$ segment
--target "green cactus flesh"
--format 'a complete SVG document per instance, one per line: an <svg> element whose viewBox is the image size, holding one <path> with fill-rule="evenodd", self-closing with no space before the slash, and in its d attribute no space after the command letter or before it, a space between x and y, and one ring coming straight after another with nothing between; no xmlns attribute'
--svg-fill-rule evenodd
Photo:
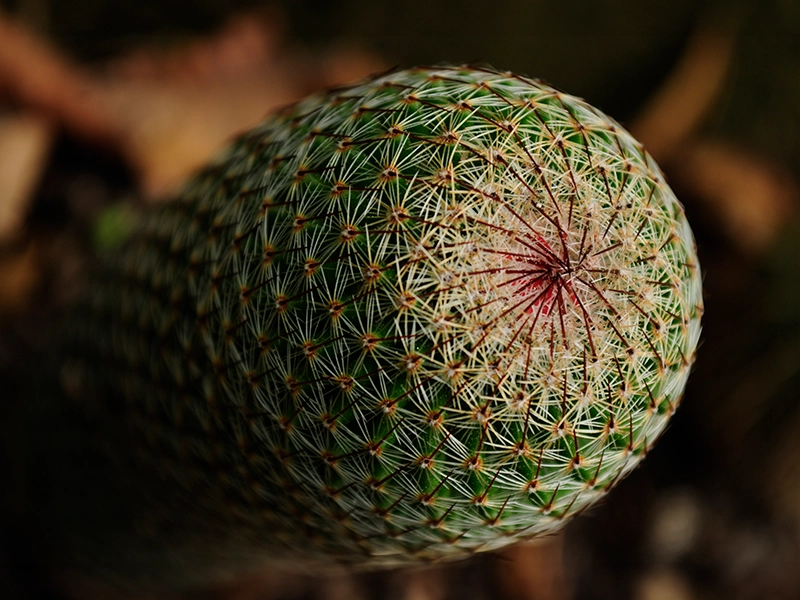
<svg viewBox="0 0 800 600"><path fill-rule="evenodd" d="M461 556L552 532L599 498L636 465L659 436L679 403L698 343L702 306L700 274L692 235L683 211L651 157L624 129L584 101L522 76L468 67L405 70L304 100L239 137L221 157L193 179L177 199L151 212L111 266L89 307L82 352L119 401L140 455L225 527L265 553L337 562L384 565Z"/></svg>

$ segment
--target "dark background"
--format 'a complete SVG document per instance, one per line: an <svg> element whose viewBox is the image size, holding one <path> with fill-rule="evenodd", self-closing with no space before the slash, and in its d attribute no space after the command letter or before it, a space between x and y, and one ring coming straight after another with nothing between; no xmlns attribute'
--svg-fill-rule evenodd
<svg viewBox="0 0 800 600"><path fill-rule="evenodd" d="M260 2L256 0L0 0L2 20L16 29L0 28L0 147L12 139L7 125L28 118L40 148L16 219L0 237L0 416L8 427L15 406L25 402L26 368L48 344L48 333L81 280L87 251L104 244L126 204L145 204L172 188L200 157L185 157L170 145L189 130L196 136L216 114L225 127L202 138L210 150L245 125L225 112L234 100L263 113L310 91L394 66L476 61L538 77L601 108L640 136L656 157L685 207L696 236L705 283L704 336L685 399L666 434L641 466L597 506L568 525L562 537L435 569L305 578L270 572L202 591L164 597L247 599L550 599L575 598L665 600L699 598L799 598L800 592L800 235L797 183L800 173L800 3L789 0L650 0L541 1L409 0L397 4L364 0ZM0 557L0 598L105 598L94 589L67 589L37 551L37 542L12 518L13 493L4 497ZM75 94L101 108L87 116L70 100ZM17 464L4 455L0 475L13 482ZM0 205L4 200L3 171L14 167L0 151ZM146 116L164 114L154 127Z"/></svg>

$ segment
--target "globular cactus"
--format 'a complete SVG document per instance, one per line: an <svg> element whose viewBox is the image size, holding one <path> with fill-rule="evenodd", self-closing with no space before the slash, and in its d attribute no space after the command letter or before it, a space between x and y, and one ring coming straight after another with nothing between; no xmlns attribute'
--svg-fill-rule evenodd
<svg viewBox="0 0 800 600"><path fill-rule="evenodd" d="M313 561L385 565L462 556L552 532L601 497L639 462L664 430L682 395L700 334L701 278L694 243L684 212L651 157L623 128L584 101L522 76L488 70L444 67L401 71L301 101L238 138L222 157L195 177L176 200L147 215L84 308L72 369L127 423L142 462L188 497L210 531L255 553Z"/></svg>

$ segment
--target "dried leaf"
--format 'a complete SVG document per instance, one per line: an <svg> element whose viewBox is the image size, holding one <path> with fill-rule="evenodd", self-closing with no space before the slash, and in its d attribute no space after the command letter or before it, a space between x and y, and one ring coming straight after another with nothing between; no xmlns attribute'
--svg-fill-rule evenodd
<svg viewBox="0 0 800 600"><path fill-rule="evenodd" d="M204 164L233 135L254 125L275 108L291 102L322 85L360 78L379 69L379 62L353 48L341 49L322 61L295 50L287 51L279 25L280 18L244 14L232 20L217 34L168 51L142 49L109 63L101 70L92 71L69 62L49 45L0 15L0 87L19 103L37 108L65 126L73 134L90 142L110 145L127 158L139 174L145 193L152 197L170 194L190 172Z"/></svg>
<svg viewBox="0 0 800 600"><path fill-rule="evenodd" d="M87 72L73 64L54 49L23 26L6 18L0 11L0 93L4 93L21 106L32 108L53 119L78 136L101 143L114 143L118 138L117 125L96 94L95 83Z"/></svg>
<svg viewBox="0 0 800 600"><path fill-rule="evenodd" d="M681 59L673 72L630 127L633 135L646 146L649 152L660 162L667 162L687 139L693 134L718 99L726 81L733 55L734 39L731 33L701 29L694 36L687 46Z"/></svg>
<svg viewBox="0 0 800 600"><path fill-rule="evenodd" d="M795 210L800 193L793 177L776 166L743 151L722 143L700 142L683 149L681 170L676 173L676 179L681 185L708 205L720 219L721 226L739 248L746 252L757 253L764 251L772 244L789 215Z"/></svg>
<svg viewBox="0 0 800 600"><path fill-rule="evenodd" d="M40 261L40 254L35 244L29 244L22 251L8 255L0 255L0 314L12 314L20 312L29 299L41 276Z"/></svg>
<svg viewBox="0 0 800 600"><path fill-rule="evenodd" d="M0 117L0 244L13 241L21 231L33 192L41 174L54 137L53 127L48 119L32 113L22 113Z"/></svg>
<svg viewBox="0 0 800 600"><path fill-rule="evenodd" d="M503 584L504 597L510 600L561 600L571 597L570 587L565 576L563 560L563 536L557 536L539 541L514 546L504 551L502 556L508 560L497 563L498 578Z"/></svg>

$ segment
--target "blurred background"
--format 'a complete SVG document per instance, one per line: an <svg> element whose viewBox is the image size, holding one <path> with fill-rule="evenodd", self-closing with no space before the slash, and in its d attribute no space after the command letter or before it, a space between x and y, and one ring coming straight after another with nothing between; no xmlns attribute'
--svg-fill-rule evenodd
<svg viewBox="0 0 800 600"><path fill-rule="evenodd" d="M703 340L684 401L666 434L640 467L597 506L575 520L557 537L442 567L366 574L308 577L273 571L182 595L139 597L229 600L417 600L484 599L500 600L633 599L650 600L800 598L800 222L798 212L800 165L800 2L789 0L569 0L405 0L400 3L351 0L0 0L0 430L8 440L11 414L24 399L26 362L46 347L64 305L84 282L88 254L110 243L130 207L160 201L235 133L257 123L268 112L320 88L345 83L397 66L473 61L538 77L601 108L631 130L655 156L685 207L696 236L705 280L706 311ZM4 489L18 468L4 450L0 456L0 598L29 599L105 598L96 591L64 587L50 571L24 527L14 521Z"/></svg>

